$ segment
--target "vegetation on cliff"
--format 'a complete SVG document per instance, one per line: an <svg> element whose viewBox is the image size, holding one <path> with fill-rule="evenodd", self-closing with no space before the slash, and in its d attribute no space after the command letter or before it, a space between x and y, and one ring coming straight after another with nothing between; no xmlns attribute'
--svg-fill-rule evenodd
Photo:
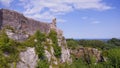
<svg viewBox="0 0 120 68"><path fill-rule="evenodd" d="M61 54L61 49L58 45L57 35L55 31L54 30L50 30L52 31L47 35L43 33L39 32L41 31L36 31L36 33L32 36L29 37L26 41L22 42L18 42L9 38L8 37L3 29L2 31L1 29L0 36L0 62L3 62L0 64L0 68L10 68L12 62L15 68L17 63L20 59L19 58L19 54L20 52L25 50L27 46L28 47L35 47L36 51L36 54L37 52L39 58L38 63L38 64L37 68L49 68L49 64L45 56L44 47L45 44L48 44L48 42L46 42L47 37L48 38L52 40L52 44L54 51L54 55L59 58L60 58ZM76 56L72 54L71 55L71 56L73 60L74 61L70 64L65 63L60 65L58 65L58 67L67 68L119 68L120 66L120 47L119 43L120 45L120 40L115 38L111 39L106 42L101 41L97 40L81 40L67 39L68 48L71 50L75 50L79 48L80 47L88 47L88 48L90 47L100 49L98 50L102 51L102 56L104 57L104 61L100 62L96 62L95 60L96 58L94 56L86 54L86 58L84 55L84 57L76 58Z"/></svg>
<svg viewBox="0 0 120 68"><path fill-rule="evenodd" d="M45 40L50 39L51 39L52 43L51 47L52 46L54 50L54 55L58 58L60 58L61 54L61 47L59 46L58 45L57 33L53 30L52 29L48 35L47 35L39 31L36 31L36 33L28 38L27 40L20 42L19 42L15 40L13 40L9 38L8 37L5 31L9 28L6 28L5 30L1 30L0 35L0 63L1 61L0 66L0 68L10 68L12 63L13 65L14 63L14 67L16 68L16 65L19 60L20 60L19 58L19 54L21 51L25 51L27 47L35 47L36 53L37 54L39 58L37 68L49 68L49 64L47 58L45 56L45 46L47 46L48 42ZM11 30L10 28L9 30Z"/></svg>
<svg viewBox="0 0 120 68"><path fill-rule="evenodd" d="M17 61L19 61L19 53L21 48L18 46L22 45L20 43L8 38L8 37L4 31L1 31L0 34L0 60L1 64L0 62L0 68L10 68L10 63L12 63L16 64Z"/></svg>
<svg viewBox="0 0 120 68"><path fill-rule="evenodd" d="M102 54L104 61L99 62L95 62L95 60L96 58L92 56L90 56L87 58L84 57L81 57L76 59L76 56L71 54L71 55L73 58L73 63L70 65L68 65L68 68L119 68L120 66L120 40L115 38L113 38L105 42L98 40L81 40L67 39L67 43L69 48L73 51L76 50L81 47L84 48L82 47L92 48L90 47L98 49L102 52ZM88 64L88 60L90 61L89 62ZM89 59L88 58L89 58L91 58Z"/></svg>
<svg viewBox="0 0 120 68"><path fill-rule="evenodd" d="M61 54L61 47L59 46L58 45L57 33L53 30L51 30L51 32L49 34L50 39L51 39L53 44L52 45L54 49L54 55L59 58L60 58Z"/></svg>

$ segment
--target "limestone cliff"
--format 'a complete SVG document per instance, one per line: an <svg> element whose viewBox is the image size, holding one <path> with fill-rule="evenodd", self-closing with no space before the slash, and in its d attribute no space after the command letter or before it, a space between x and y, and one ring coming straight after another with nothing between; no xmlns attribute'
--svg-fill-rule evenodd
<svg viewBox="0 0 120 68"><path fill-rule="evenodd" d="M0 28L2 28L6 26L10 26L14 28L12 29L18 30L20 32L26 32L26 33L31 35L35 33L36 30L40 30L42 32L48 33L50 31L50 27L49 23L42 22L34 20L30 18L25 17L24 15L15 11L6 9L0 9Z"/></svg>
<svg viewBox="0 0 120 68"><path fill-rule="evenodd" d="M5 29L5 32L9 38L19 42L22 42L26 40L31 36L34 35L37 30L41 32L46 34L47 35L49 34L51 30L54 30L57 34L57 41L58 41L57 43L58 45L61 49L61 54L60 58L57 58L54 54L54 47L50 45L54 44L53 43L51 39L46 37L45 42L41 43L44 44L44 48L45 56L46 56L48 61L50 65L49 67L52 68L55 64L56 66L61 63L70 62L72 61L70 57L70 52L68 48L67 47L66 41L64 37L63 38L63 34L62 30L58 29L56 26L56 19L53 19L52 23L46 23L34 20L26 17L22 14L18 13L18 12L6 9L0 9L0 29L3 30ZM23 52L22 50L19 54L19 57L17 58L21 59L17 62L16 67L17 68L35 68L37 66L38 56L35 50L34 44L33 47L29 47L29 45ZM34 40L33 42L39 41L35 39ZM11 67L13 68L13 64L11 64ZM47 44L45 43L46 41L47 43ZM48 45L50 46L47 46Z"/></svg>
<svg viewBox="0 0 120 68"><path fill-rule="evenodd" d="M94 63L103 62L104 60L103 55L102 57L102 52L99 50L95 48L87 47L78 47L77 49L73 50L71 50L71 54L73 54L74 55L76 59L83 58L85 59L87 63L89 63L92 57L93 59L94 57Z"/></svg>
<svg viewBox="0 0 120 68"><path fill-rule="evenodd" d="M35 52L35 48L32 48L28 47L26 51L20 53L20 60L17 64L16 68L35 68L37 64L36 61L37 63L38 57Z"/></svg>

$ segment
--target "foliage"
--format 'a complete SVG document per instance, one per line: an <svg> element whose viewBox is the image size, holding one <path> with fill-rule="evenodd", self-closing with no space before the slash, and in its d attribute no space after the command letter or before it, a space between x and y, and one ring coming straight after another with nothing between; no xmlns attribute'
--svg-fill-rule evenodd
<svg viewBox="0 0 120 68"><path fill-rule="evenodd" d="M34 43L35 38L34 34L33 36L31 36L26 40L23 42L20 43L24 45L22 46L26 46L31 47L35 46L35 41Z"/></svg>
<svg viewBox="0 0 120 68"><path fill-rule="evenodd" d="M13 40L9 39L5 32L4 31L0 33L0 60L1 64L0 62L0 68L9 68L10 67L10 63L15 62L17 62L19 60L18 53L19 55L19 51L18 46L21 45L17 42Z"/></svg>
<svg viewBox="0 0 120 68"><path fill-rule="evenodd" d="M45 34L44 34L39 31L38 30L35 34L36 44L35 42L36 51L38 55L39 58L43 58L44 56L44 47L43 42L44 42L46 37Z"/></svg>
<svg viewBox="0 0 120 68"><path fill-rule="evenodd" d="M5 45L7 45L5 44L9 42L9 38L8 37L4 31L1 31L0 34L0 46Z"/></svg>
<svg viewBox="0 0 120 68"><path fill-rule="evenodd" d="M77 43L79 42L73 39L67 39L66 42L67 40L67 44L68 48L73 50L74 49L80 44Z"/></svg>
<svg viewBox="0 0 120 68"><path fill-rule="evenodd" d="M58 44L57 33L53 30L51 30L49 34L49 37L52 41L54 45L55 43L56 47Z"/></svg>
<svg viewBox="0 0 120 68"><path fill-rule="evenodd" d="M0 50L0 68L10 68L9 63L8 64L7 60L4 56L2 52Z"/></svg>
<svg viewBox="0 0 120 68"><path fill-rule="evenodd" d="M50 39L52 40L54 51L54 55L59 58L61 55L61 47L59 46L58 45L57 33L53 30L51 30L49 34Z"/></svg>
<svg viewBox="0 0 120 68"><path fill-rule="evenodd" d="M61 47L57 45L57 46L53 44L54 51L54 55L59 58L60 58L61 54Z"/></svg>
<svg viewBox="0 0 120 68"><path fill-rule="evenodd" d="M67 39L67 42L68 48L73 49L77 48L79 46L87 47L91 47L100 49L105 50L106 49L117 48L118 47L120 42L119 39L114 39L114 38L110 40L109 40L106 42L99 40L77 40L71 39Z"/></svg>
<svg viewBox="0 0 120 68"><path fill-rule="evenodd" d="M112 49L108 50L108 61L110 62L110 66L111 65L115 68L119 68L120 66L120 49L118 48L114 49Z"/></svg>
<svg viewBox="0 0 120 68"><path fill-rule="evenodd" d="M109 40L108 43L114 46L120 46L120 39L114 38L113 38Z"/></svg>
<svg viewBox="0 0 120 68"><path fill-rule="evenodd" d="M85 46L86 48L86 46L89 47L99 48L103 49L107 46L106 45L103 41L97 40L79 40L79 45Z"/></svg>
<svg viewBox="0 0 120 68"><path fill-rule="evenodd" d="M43 33L38 30L37 32L36 30L35 37L38 43L39 42L41 45L44 40L45 42L46 37L44 33Z"/></svg>
<svg viewBox="0 0 120 68"><path fill-rule="evenodd" d="M38 55L40 62L39 60L38 65L39 63L38 68L44 68L42 67L47 68L49 67L49 65L45 59L43 58L45 58L44 55L44 43L46 39L46 35L45 34L40 32L41 31L37 31L33 36L29 37L26 41L22 42L18 42L14 40L8 38L8 37L4 31L1 31L0 34L0 68L9 68L11 63L15 63L19 61L19 52L21 52L21 50L25 49L27 47L33 47L33 45L36 49L36 51ZM16 68L16 63L15 66Z"/></svg>
<svg viewBox="0 0 120 68"><path fill-rule="evenodd" d="M77 40L69 39L68 38L67 43L69 47L74 47L74 45L76 50L79 46L87 47L91 47L99 49L103 50L102 51L102 56L106 58L106 61L98 62L96 64L95 57L93 57L90 55L86 56L88 55L84 55L84 58L78 58L76 61L74 54L73 57L73 63L70 65L68 65L68 68L120 68L120 48L119 46L120 40L115 38L113 38L109 40L106 42L105 42L98 40ZM89 64L88 62L89 60Z"/></svg>
<svg viewBox="0 0 120 68"><path fill-rule="evenodd" d="M49 64L47 60L39 60L38 62L38 66L35 68L49 68Z"/></svg>
<svg viewBox="0 0 120 68"><path fill-rule="evenodd" d="M73 61L73 62L70 66L70 68L88 68L87 63L86 65L85 61L81 58L78 59Z"/></svg>
<svg viewBox="0 0 120 68"><path fill-rule="evenodd" d="M81 40L67 39L67 44L70 49L76 49L80 46L87 47L91 47L101 49L103 53L101 54L105 57L107 57L107 61L106 62L102 62L96 63L95 59L96 58L90 55L84 55L84 57L76 59L73 55L73 63L69 65L69 64L66 63L61 65L61 66L58 67L63 68L120 68L120 40L115 38L113 38L111 39L106 42L105 42L98 40ZM29 46L29 47L33 47L35 46L37 54L38 54L39 59L37 68L49 68L49 64L47 60L45 58L44 46L46 41L46 35L43 33L39 31L38 30L35 34L25 41L23 42L18 42L14 40L8 38L8 37L4 31L1 31L0 34L0 68L10 68L10 64L13 63L17 63L19 60L19 51L20 53L21 49L24 49ZM61 54L61 47L59 46L58 45L57 33L53 30L51 30L48 36L50 37L47 37L51 39L53 44L52 45L54 49L54 55L59 58L60 58ZM12 27L7 27L7 29L8 29L15 30L11 28ZM15 66L16 68L16 65Z"/></svg>
<svg viewBox="0 0 120 68"><path fill-rule="evenodd" d="M39 58L43 59L44 57L44 46L39 44L36 44L36 51L38 55Z"/></svg>

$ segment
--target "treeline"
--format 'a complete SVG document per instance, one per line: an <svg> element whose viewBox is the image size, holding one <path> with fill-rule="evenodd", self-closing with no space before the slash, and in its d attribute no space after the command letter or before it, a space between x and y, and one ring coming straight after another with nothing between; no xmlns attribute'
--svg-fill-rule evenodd
<svg viewBox="0 0 120 68"><path fill-rule="evenodd" d="M102 49L102 50L114 48L119 48L120 46L120 39L114 38L111 39L105 42L100 40L83 40L85 39L80 40L68 39L67 40L67 44L70 49L73 49L77 47L77 46L90 47Z"/></svg>
<svg viewBox="0 0 120 68"><path fill-rule="evenodd" d="M94 62L94 58L92 58L90 59L91 63L88 64L83 58L75 59L74 60L75 56L73 55L71 55L73 59L73 63L70 65L66 65L66 68L120 68L120 39L114 38L113 38L109 40L104 42L105 41L97 40L81 40L67 39L67 43L68 47L70 50L74 50L80 47L86 47L95 48L101 51L102 51L102 56L106 59L102 62L94 63L93 60Z"/></svg>

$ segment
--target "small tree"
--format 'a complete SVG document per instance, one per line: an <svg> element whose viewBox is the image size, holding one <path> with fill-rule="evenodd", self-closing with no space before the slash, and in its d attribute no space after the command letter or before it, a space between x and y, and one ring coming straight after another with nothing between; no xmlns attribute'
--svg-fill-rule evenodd
<svg viewBox="0 0 120 68"><path fill-rule="evenodd" d="M51 30L49 34L49 36L52 41L54 50L54 54L56 57L60 57L61 55L61 47L59 46L58 45L57 33L53 30Z"/></svg>
<svg viewBox="0 0 120 68"><path fill-rule="evenodd" d="M44 42L46 37L45 34L44 34L39 31L38 30L35 34L35 37L37 41L36 42L36 50L38 54L39 58L43 58L44 56L44 45L41 43Z"/></svg>

